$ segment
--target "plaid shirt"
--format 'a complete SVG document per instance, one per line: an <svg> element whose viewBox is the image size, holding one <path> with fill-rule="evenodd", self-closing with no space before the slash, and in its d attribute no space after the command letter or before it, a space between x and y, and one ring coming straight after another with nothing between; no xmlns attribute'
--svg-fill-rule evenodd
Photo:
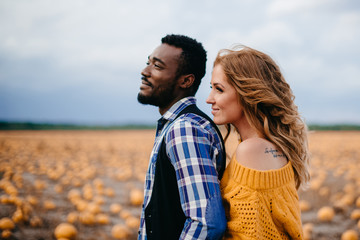
<svg viewBox="0 0 360 240"><path fill-rule="evenodd" d="M221 215L224 211L221 202L221 196L217 171L221 166L221 162L225 160L225 156L222 156L222 147L220 137L212 126L209 121L197 115L190 113L185 114L174 120L181 111L189 105L197 103L195 97L187 97L179 101L170 108L158 121L155 142L151 153L149 165L145 180L144 201L142 208L141 220L138 239L147 239L144 212L147 205L150 201L154 180L156 162L158 154L163 138L165 139L167 153L176 173L181 205L185 215L187 218L180 239L205 239L212 235L211 231L219 225L217 221L223 220ZM220 216L214 216L219 210ZM216 221L211 218L218 218ZM213 209L215 207L219 209Z"/></svg>

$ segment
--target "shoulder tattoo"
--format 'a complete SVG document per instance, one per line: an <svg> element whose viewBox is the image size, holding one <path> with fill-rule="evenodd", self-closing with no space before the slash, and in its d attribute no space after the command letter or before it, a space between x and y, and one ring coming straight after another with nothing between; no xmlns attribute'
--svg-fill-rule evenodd
<svg viewBox="0 0 360 240"><path fill-rule="evenodd" d="M278 150L270 148L265 148L265 152L263 153L267 154L270 154L275 158L281 157L285 157L286 159L286 155L284 154L280 154Z"/></svg>

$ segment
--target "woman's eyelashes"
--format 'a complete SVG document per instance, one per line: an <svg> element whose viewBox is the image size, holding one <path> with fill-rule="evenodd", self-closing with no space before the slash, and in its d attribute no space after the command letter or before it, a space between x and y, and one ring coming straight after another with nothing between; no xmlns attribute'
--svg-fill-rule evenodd
<svg viewBox="0 0 360 240"><path fill-rule="evenodd" d="M210 85L210 87L211 89L216 88L214 89L220 92L223 92L223 89L220 87L216 85L215 84L213 88L213 85Z"/></svg>
<svg viewBox="0 0 360 240"><path fill-rule="evenodd" d="M223 92L223 89L219 88L221 87L216 87L215 89L220 92Z"/></svg>

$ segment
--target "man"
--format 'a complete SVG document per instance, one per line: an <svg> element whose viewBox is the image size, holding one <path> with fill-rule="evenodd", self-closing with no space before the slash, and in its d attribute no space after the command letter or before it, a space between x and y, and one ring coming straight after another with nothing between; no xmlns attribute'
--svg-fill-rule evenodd
<svg viewBox="0 0 360 240"><path fill-rule="evenodd" d="M182 35L166 35L162 40L162 44L154 50L148 58L147 66L142 71L142 82L138 96L138 102L158 106L161 117L158 121L155 142L151 155L145 183L144 201L139 232L139 239L220 239L226 227L226 221L220 193L219 180L224 170L226 157L221 136L215 124L202 112L196 106L196 100L194 96L205 73L206 61L206 52L201 44L195 40Z"/></svg>

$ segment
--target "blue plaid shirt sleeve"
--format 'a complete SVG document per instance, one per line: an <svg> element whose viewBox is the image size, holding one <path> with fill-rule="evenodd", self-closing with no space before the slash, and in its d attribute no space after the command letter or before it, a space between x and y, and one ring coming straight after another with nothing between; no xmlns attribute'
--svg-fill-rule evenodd
<svg viewBox="0 0 360 240"><path fill-rule="evenodd" d="M221 146L219 139L215 138L215 131L207 121L196 115L192 114L192 117L187 116L186 120L179 118L169 130L165 138L167 149L167 153L176 172L177 180L182 208L187 218L180 239L220 239L226 226L225 214L222 204L218 175L216 169L218 154L221 154ZM201 125L206 123L207 129Z"/></svg>

